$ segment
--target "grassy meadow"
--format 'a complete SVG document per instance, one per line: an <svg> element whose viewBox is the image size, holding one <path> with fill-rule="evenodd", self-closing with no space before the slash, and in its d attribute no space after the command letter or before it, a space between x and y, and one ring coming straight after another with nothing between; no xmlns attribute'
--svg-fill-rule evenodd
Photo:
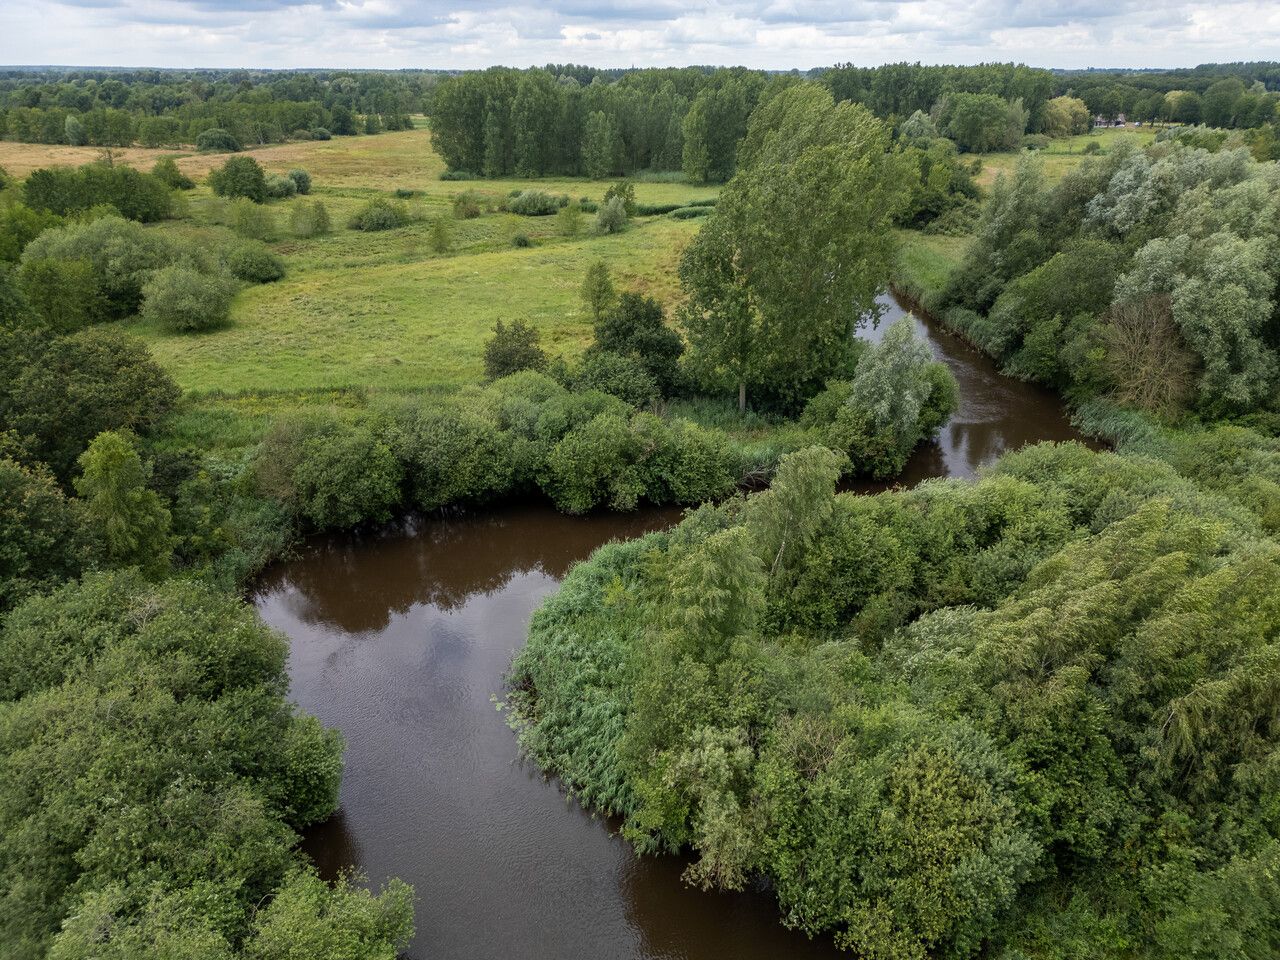
<svg viewBox="0 0 1280 960"><path fill-rule="evenodd" d="M429 131L421 125L410 131L263 147L247 151L271 174L302 166L313 176L313 194L265 205L274 227L269 244L285 261L288 273L280 282L246 288L237 298L227 328L202 334L173 334L135 319L121 325L144 339L190 397L224 398L241 393L302 394L348 388L367 390L452 389L481 379L483 342L497 320L525 319L539 329L548 352L572 358L590 341L590 327L577 295L586 266L597 257L609 263L619 288L637 289L671 304L678 292L675 270L680 251L697 229L697 221L658 216L636 218L622 235L596 236L586 212L577 236L562 236L555 217L525 217L491 210L506 195L527 187L599 202L609 182L572 179L442 181L443 162L431 147ZM134 148L114 152L117 159L145 169L159 156L170 155L199 185L184 195L186 217L154 229L204 235L212 246L232 235L217 223L222 204L202 181L227 157ZM101 154L97 149L0 142L0 165L18 176L43 165L89 163ZM367 233L346 228L347 220L367 199L412 191L404 201L413 221L401 229ZM638 203L674 204L715 197L716 188L690 185L665 177L635 183ZM291 206L314 200L323 201L334 225L330 233L305 240L292 236L288 229ZM479 195L487 211L475 219L453 219L452 200L465 190ZM434 253L429 236L432 220L446 217L451 240L448 252ZM512 244L518 233L530 239L528 248Z"/></svg>
<svg viewBox="0 0 1280 960"><path fill-rule="evenodd" d="M1110 152L1117 144L1127 140L1144 147L1154 141L1157 131L1153 126L1140 127L1106 128L1084 134L1050 141L1049 147L1036 152L1042 160L1046 178L1051 182L1059 180L1089 156L1085 151L1089 143L1097 143L1102 154ZM999 174L1013 169L1020 155L1017 151L979 154L982 166L976 181L985 188L989 188Z"/></svg>

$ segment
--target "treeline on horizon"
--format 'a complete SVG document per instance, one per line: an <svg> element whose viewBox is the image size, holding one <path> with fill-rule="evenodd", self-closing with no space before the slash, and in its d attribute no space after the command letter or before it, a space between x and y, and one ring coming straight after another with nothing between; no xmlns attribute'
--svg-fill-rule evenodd
<svg viewBox="0 0 1280 960"><path fill-rule="evenodd" d="M1056 97L1078 97L1095 116L1249 129L1275 122L1280 101L1280 62L1205 65L1164 71L1053 71L1009 62L956 66L898 63L866 68L848 64L790 72L710 67L607 69L563 63L528 69L500 67L472 71L10 70L0 73L0 138L54 144L176 146L195 142L202 131L226 129L244 145L409 128L409 114L430 114L437 147L451 170L473 176L584 175L602 177L646 171L680 171L697 181L723 181L733 174L736 145L756 104L802 78L817 79L838 99L855 101L896 125L919 111L945 126L958 108L976 117L995 114L1003 100L1015 135L960 144L962 149L1017 148L1021 136L1049 132L1048 102Z"/></svg>
<svg viewBox="0 0 1280 960"><path fill-rule="evenodd" d="M325 134L350 135L408 128L410 114L423 112L424 96L435 76L425 72L246 71L86 70L28 72L11 69L0 74L0 138L23 142L121 147L139 143L153 148L191 144L207 129L227 130L240 144L266 144L289 140L323 138Z"/></svg>

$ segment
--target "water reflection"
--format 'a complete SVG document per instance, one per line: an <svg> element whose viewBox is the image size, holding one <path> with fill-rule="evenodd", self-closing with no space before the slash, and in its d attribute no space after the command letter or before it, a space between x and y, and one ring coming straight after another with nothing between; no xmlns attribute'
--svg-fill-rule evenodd
<svg viewBox="0 0 1280 960"><path fill-rule="evenodd" d="M913 312L912 321L916 335L927 343L936 359L948 365L958 384L958 407L935 441L920 446L893 485L913 485L926 478L945 476L969 477L1004 453L1033 442L1074 440L1089 443L1071 424L1058 397L1048 389L1003 376L990 359L928 317ZM859 336L871 342L879 342L889 324L911 311L906 303L886 294L877 300L883 312L877 325L861 328ZM884 488L884 484L861 484L854 489L869 490Z"/></svg>
<svg viewBox="0 0 1280 960"><path fill-rule="evenodd" d="M255 599L263 618L289 635L292 695L302 707L344 732L348 746L338 814L308 834L304 845L326 876L356 865L376 884L397 875L416 887L418 934L409 956L416 958L669 958L679 960L839 957L827 938L811 941L780 926L773 897L762 891L731 895L707 893L683 885L681 858L638 858L612 828L579 807L519 756L514 738L490 698L501 691L512 653L524 642L529 616L575 562L609 539L630 538L677 521L675 509L571 519L540 505L402 523L376 533L316 540L297 560L276 566L261 583ZM1005 450L1038 439L1077 439L1051 394L1001 377L982 355L919 318L916 329L956 375L960 388L960 408L936 441L916 451L900 483L947 475L967 476ZM885 319L865 336L875 340L902 309L888 300Z"/></svg>

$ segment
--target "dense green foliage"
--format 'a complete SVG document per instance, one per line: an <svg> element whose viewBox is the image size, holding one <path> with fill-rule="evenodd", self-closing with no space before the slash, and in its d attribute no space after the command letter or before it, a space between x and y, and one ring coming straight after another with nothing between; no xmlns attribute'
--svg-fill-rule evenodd
<svg viewBox="0 0 1280 960"><path fill-rule="evenodd" d="M510 700L525 748L591 805L625 816L627 836L642 850L693 848L690 881L737 890L759 874L772 881L786 923L812 933L828 931L860 957L1214 957L1221 942L1273 943L1277 921L1273 897L1258 894L1222 907L1275 868L1274 709L1280 554L1246 501L1231 500L1160 462L1047 444L1008 456L979 483L937 482L872 498L833 494L840 463L830 451L807 451L785 461L769 491L696 512L674 531L599 550L534 617L528 646L516 657ZM1239 438L1275 471L1274 448L1256 436Z"/></svg>
<svg viewBox="0 0 1280 960"><path fill-rule="evenodd" d="M893 241L888 227L904 202L908 176L902 156L890 153L887 129L858 104L835 104L825 88L809 84L792 86L757 109L739 152L740 170L727 185L706 224L683 254L679 273L689 299L681 321L689 339L691 367L706 390L737 387L740 407L745 408L748 388L763 401L795 406L817 391L827 379L849 373L855 341L852 334L887 281L892 261Z"/></svg>
<svg viewBox="0 0 1280 960"><path fill-rule="evenodd" d="M1277 120L1277 106L1280 102L1280 62L1244 62L1225 64L1205 64L1189 69L1130 71L1118 70L1062 71L1054 79L1055 90L1064 93L1069 90L1083 101L1091 113L1110 119L1124 113L1129 120L1187 123L1204 122L1216 127L1254 127Z"/></svg>
<svg viewBox="0 0 1280 960"><path fill-rule="evenodd" d="M9 70L0 76L0 137L34 143L79 143L100 146L127 146L136 142L151 147L198 143L204 133L219 131L203 138L211 149L230 150L293 139L327 139L328 132L356 134L355 114L378 117L377 130L407 130L411 113L419 112L437 77L427 72L202 70Z"/></svg>
<svg viewBox="0 0 1280 960"><path fill-rule="evenodd" d="M390 958L412 933L411 898L403 885L394 885L378 899L346 886L328 887L301 865L292 849L299 828L327 817L336 805L342 740L285 702L285 644L240 601L194 583L175 581L152 587L131 573L92 576L20 605L0 626L0 886L7 892L0 909L0 937L13 960L47 956L133 960L156 956L288 958L303 944L316 955Z"/></svg>
<svg viewBox="0 0 1280 960"><path fill-rule="evenodd" d="M409 213L404 204L384 197L375 197L364 204L352 215L348 222L348 228L369 232L399 228L409 223Z"/></svg>
<svg viewBox="0 0 1280 960"><path fill-rule="evenodd" d="M143 288L143 303L139 314L145 319L155 322L165 329L177 332L195 332L209 330L225 324L228 320L231 302L239 286L232 276L216 273L205 273L184 265L173 265L153 271Z"/></svg>
<svg viewBox="0 0 1280 960"><path fill-rule="evenodd" d="M736 145L745 130L746 119L766 83L762 74L739 69L710 71L697 68L627 71L621 77L607 78L585 68L573 68L573 72L594 73L599 78L573 76L569 70L492 68L445 78L434 91L430 108L434 144L451 169L490 176L565 174L600 178L643 170L685 170L695 180L723 180L733 173Z"/></svg>
<svg viewBox="0 0 1280 960"><path fill-rule="evenodd" d="M164 219L170 215L172 203L170 193L172 184L156 174L145 174L127 166L111 166L101 163L84 165L78 168L54 167L33 171L23 183L23 198L29 207L63 216L85 213L96 207L110 207L126 218L146 223Z"/></svg>
<svg viewBox="0 0 1280 960"><path fill-rule="evenodd" d="M1274 405L1280 369L1276 362L1280 233L1280 170L1274 162L1257 163L1245 149L1210 151L1169 141L1141 150L1129 148L1086 162L1050 188L1033 159L1023 159L1011 178L997 180L967 257L945 291L929 305L1013 373L1066 389L1079 399L1103 394L1157 413L1176 413L1189 402L1205 415L1236 414Z"/></svg>
<svg viewBox="0 0 1280 960"><path fill-rule="evenodd" d="M258 203L265 202L269 195L266 176L260 164L251 157L240 156L229 158L223 166L209 173L209 185L216 195L229 198L243 197Z"/></svg>
<svg viewBox="0 0 1280 960"><path fill-rule="evenodd" d="M18 329L0 332L0 431L13 431L33 458L48 465L59 479L69 483L79 458L94 438L103 431L123 429L145 432L156 425L178 400L178 388L139 342L120 333L95 330L60 337L44 331Z"/></svg>

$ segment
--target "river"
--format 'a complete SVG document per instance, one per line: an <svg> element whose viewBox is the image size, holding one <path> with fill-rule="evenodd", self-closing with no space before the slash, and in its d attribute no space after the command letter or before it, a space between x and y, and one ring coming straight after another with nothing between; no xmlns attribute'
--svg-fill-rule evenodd
<svg viewBox="0 0 1280 960"><path fill-rule="evenodd" d="M682 884L680 857L637 857L611 824L586 812L522 758L494 700L533 611L557 586L570 566L610 539L634 537L678 521L677 509L571 518L540 505L404 522L372 534L317 538L296 559L273 567L256 589L255 602L264 620L289 636L291 693L299 706L345 734L347 747L339 810L331 820L309 831L303 845L325 876L355 866L375 885L395 875L415 885L417 935L408 955L415 960L797 960L841 957L827 938L811 941L782 927L768 893L710 894ZM913 455L900 483L938 476L968 476L1005 450L1041 440L1079 439L1052 393L1002 377L984 355L918 317L915 327L959 381L959 408L936 440ZM875 340L903 308L886 297L884 319L863 336Z"/></svg>

